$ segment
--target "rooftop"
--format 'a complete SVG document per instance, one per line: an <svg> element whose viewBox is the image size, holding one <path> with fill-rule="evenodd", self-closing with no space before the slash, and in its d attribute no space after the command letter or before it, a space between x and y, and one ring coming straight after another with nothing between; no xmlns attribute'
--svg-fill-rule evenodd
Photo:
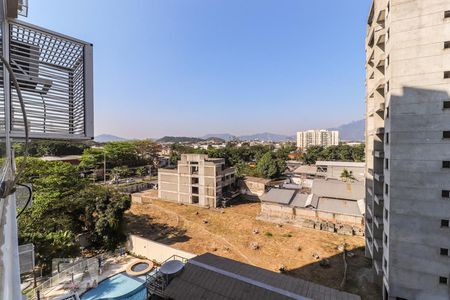
<svg viewBox="0 0 450 300"><path fill-rule="evenodd" d="M270 271L236 261L208 253L206 253L189 260L180 274L174 278L165 290L165 295L173 299L213 299L224 300L228 299L245 300L249 299L270 300L301 299L301 300L312 299L318 300L327 299L360 299L359 296L329 288L310 282Z"/></svg>
<svg viewBox="0 0 450 300"><path fill-rule="evenodd" d="M365 163L363 162L354 162L336 161L316 161L316 165L319 166L329 166L348 167L358 167L363 168L365 167Z"/></svg>
<svg viewBox="0 0 450 300"><path fill-rule="evenodd" d="M269 202L287 205L291 202L291 200L296 192L297 191L289 189L285 189L271 188L267 193L263 194L260 198L262 202Z"/></svg>
<svg viewBox="0 0 450 300"><path fill-rule="evenodd" d="M327 179L314 179L312 187L312 193L317 195L320 197L324 197L340 199L355 200L359 200L365 198L365 191L363 182L344 182L340 180Z"/></svg>

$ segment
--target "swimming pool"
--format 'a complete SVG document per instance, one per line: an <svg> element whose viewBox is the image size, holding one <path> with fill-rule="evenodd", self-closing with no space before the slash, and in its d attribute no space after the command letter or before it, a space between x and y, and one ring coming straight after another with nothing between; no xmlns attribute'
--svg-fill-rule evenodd
<svg viewBox="0 0 450 300"><path fill-rule="evenodd" d="M145 286L145 276L135 277L131 277L124 273L120 273L118 274L106 279L100 283L97 287L92 289L81 295L81 300L145 300L147 296L147 292Z"/></svg>

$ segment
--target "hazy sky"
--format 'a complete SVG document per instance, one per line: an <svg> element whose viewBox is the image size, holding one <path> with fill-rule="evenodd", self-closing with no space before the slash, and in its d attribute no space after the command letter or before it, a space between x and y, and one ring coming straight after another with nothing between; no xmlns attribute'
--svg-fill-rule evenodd
<svg viewBox="0 0 450 300"><path fill-rule="evenodd" d="M159 137L165 135L199 136L209 133L231 133L236 135L264 132L291 134L300 129L332 127L363 118L364 106L364 40L370 0L270 0L70 0L30 0L29 16L25 21L91 42L94 46L95 134L108 133L130 138Z"/></svg>

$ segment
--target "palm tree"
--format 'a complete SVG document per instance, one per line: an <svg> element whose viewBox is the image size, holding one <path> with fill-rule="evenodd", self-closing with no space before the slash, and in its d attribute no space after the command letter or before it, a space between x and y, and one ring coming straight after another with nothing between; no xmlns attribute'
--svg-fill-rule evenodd
<svg viewBox="0 0 450 300"><path fill-rule="evenodd" d="M343 181L351 180L349 181L355 180L355 177L353 176L353 172L351 171L346 170L348 169L344 169L341 174L342 175L340 176Z"/></svg>

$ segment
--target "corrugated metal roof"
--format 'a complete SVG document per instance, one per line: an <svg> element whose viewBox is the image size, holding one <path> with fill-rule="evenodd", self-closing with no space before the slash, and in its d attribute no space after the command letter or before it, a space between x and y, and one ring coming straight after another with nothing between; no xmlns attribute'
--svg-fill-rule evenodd
<svg viewBox="0 0 450 300"><path fill-rule="evenodd" d="M269 202L287 205L290 203L296 191L294 190L287 189L283 189L271 188L267 193L263 194L260 198L262 202Z"/></svg>
<svg viewBox="0 0 450 300"><path fill-rule="evenodd" d="M315 175L317 171L317 169L315 165L302 165L294 170L294 173L297 174L302 174Z"/></svg>
<svg viewBox="0 0 450 300"><path fill-rule="evenodd" d="M309 194L305 194L297 193L293 199L291 203L291 206L296 207L305 207L305 203L306 203L309 196L310 196Z"/></svg>
<svg viewBox="0 0 450 300"><path fill-rule="evenodd" d="M335 199L334 198L320 197L318 202L317 209L323 211L338 213L357 216L362 216L357 201L353 200Z"/></svg>
<svg viewBox="0 0 450 300"><path fill-rule="evenodd" d="M174 278L165 290L166 296L176 300L181 299L220 299L230 299L245 300L249 299L270 300L301 299L314 299L318 300L331 299L360 299L359 296L343 292L312 283L307 281L280 274L249 265L225 258L206 253L189 260L181 274Z"/></svg>
<svg viewBox="0 0 450 300"><path fill-rule="evenodd" d="M320 197L324 197L341 199L356 200L364 199L365 193L364 184L361 182L344 182L339 180L335 180L329 179L330 180L320 179L313 179L312 192Z"/></svg>

